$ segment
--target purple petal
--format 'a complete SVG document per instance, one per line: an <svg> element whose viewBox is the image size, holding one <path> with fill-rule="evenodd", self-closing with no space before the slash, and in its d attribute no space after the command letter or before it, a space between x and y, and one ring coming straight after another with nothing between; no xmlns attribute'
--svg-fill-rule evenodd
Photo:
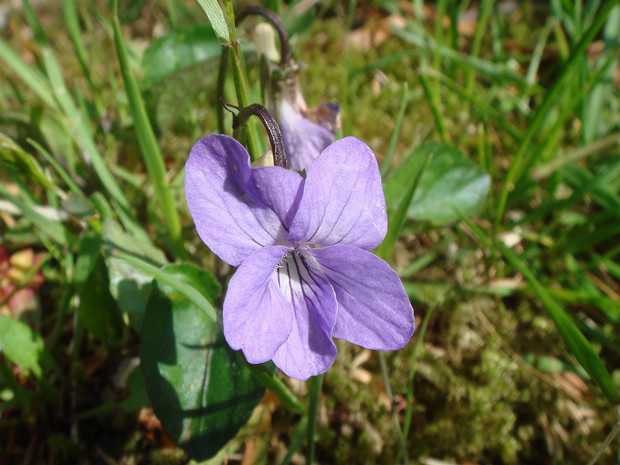
<svg viewBox="0 0 620 465"><path fill-rule="evenodd" d="M351 136L332 144L316 159L307 172L303 195L290 229L289 240L304 242L322 246L339 244L356 246L368 250L375 248L382 242L387 230L387 218L380 174L375 156L367 145Z"/></svg>
<svg viewBox="0 0 620 465"><path fill-rule="evenodd" d="M399 278L386 262L369 252L355 247L347 246L330 246L309 251L321 266L335 291L338 304L338 311L336 324L332 333L333 337L345 339L355 344L374 350L397 350L406 345L414 332L414 316L411 304Z"/></svg>
<svg viewBox="0 0 620 465"><path fill-rule="evenodd" d="M337 351L331 337L332 329L335 323L337 306L333 289L325 278L316 273L314 259L305 252L295 251L288 254L278 271L278 277L280 288L284 296L291 304L294 314L291 332L285 343L280 346L273 359L274 363L288 376L302 381L326 371L330 368L334 361Z"/></svg>
<svg viewBox="0 0 620 465"><path fill-rule="evenodd" d="M192 149L186 165L185 182L185 195L187 204L199 235L206 245L224 261L238 267L248 255L264 246L273 245L286 239L288 227L298 204L303 179L297 173L277 167L250 168L248 152L236 140L224 135L212 135L199 140Z"/></svg>
<svg viewBox="0 0 620 465"><path fill-rule="evenodd" d="M249 363L262 363L273 358L274 354L289 336L293 322L293 313L289 302L280 291L276 270L280 261L289 249L282 246L274 246L261 249L247 258L231 278L223 307L223 327L226 340L233 350L242 350Z"/></svg>
<svg viewBox="0 0 620 465"><path fill-rule="evenodd" d="M273 166L269 167L252 168L253 179L256 195L259 196L263 203L273 210L277 214L286 230L289 229L296 212L303 193L303 187L304 181L303 177L294 171Z"/></svg>
<svg viewBox="0 0 620 465"><path fill-rule="evenodd" d="M296 110L284 99L280 108L280 113L279 122L282 134L289 167L299 170L308 169L314 159L318 157L322 151L334 141L334 134L326 128L313 122L302 115L300 111Z"/></svg>

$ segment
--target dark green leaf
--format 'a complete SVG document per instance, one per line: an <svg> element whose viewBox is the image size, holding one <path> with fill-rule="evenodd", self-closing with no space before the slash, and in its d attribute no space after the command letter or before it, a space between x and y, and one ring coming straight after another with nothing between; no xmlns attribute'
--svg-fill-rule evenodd
<svg viewBox="0 0 620 465"><path fill-rule="evenodd" d="M153 121L161 132L165 132L176 123L182 111L195 95L214 83L217 75L216 69L222 48L209 25L193 25L171 31L155 41L146 51L143 58L143 67L145 76L141 83L142 88L145 89L145 101Z"/></svg>
<svg viewBox="0 0 620 465"><path fill-rule="evenodd" d="M100 257L95 264L79 295L80 299L78 310L81 321L85 328L91 332L99 339L106 342L115 342L120 340L123 334L124 324L121 313L116 301L111 294L109 288L108 270L102 257Z"/></svg>
<svg viewBox="0 0 620 465"><path fill-rule="evenodd" d="M86 232L80 239L78 255L75 267L75 281L78 294L81 293L83 287L91 273L100 255L101 251L102 241L100 236L91 232Z"/></svg>
<svg viewBox="0 0 620 465"><path fill-rule="evenodd" d="M408 217L415 219L427 219L439 224L444 224L460 220L460 214L470 216L479 213L483 205L490 186L490 178L484 171L455 148L449 145L440 143L428 143L419 147L407 158L387 181L385 185L386 203L391 209L396 209L401 202L417 173L421 170L429 155L433 156L421 178L408 211Z"/></svg>
<svg viewBox="0 0 620 465"><path fill-rule="evenodd" d="M177 122L187 106L197 94L212 86L215 82L217 61L213 60L196 64L171 75L147 89L144 96L146 106L156 128L159 133L164 133L171 129Z"/></svg>
<svg viewBox="0 0 620 465"><path fill-rule="evenodd" d="M129 392L129 396L121 404L123 409L127 411L134 411L143 406L151 404L147 394L143 374L137 365L129 375L127 379L127 388Z"/></svg>
<svg viewBox="0 0 620 465"><path fill-rule="evenodd" d="M144 77L141 83L142 88L146 89L175 73L193 66L202 63L218 58L222 49L210 25L192 25L172 30L155 40L144 53L143 60Z"/></svg>
<svg viewBox="0 0 620 465"><path fill-rule="evenodd" d="M228 347L218 326L186 298L170 287L163 285L163 292L156 287L147 306L142 332L141 363L148 392L155 411L170 438L186 450L193 459L201 461L213 456L232 438L247 421L264 393L264 388L257 382L239 356ZM211 302L219 293L214 278L190 265L177 265L164 268L166 272L173 274L201 292Z"/></svg>

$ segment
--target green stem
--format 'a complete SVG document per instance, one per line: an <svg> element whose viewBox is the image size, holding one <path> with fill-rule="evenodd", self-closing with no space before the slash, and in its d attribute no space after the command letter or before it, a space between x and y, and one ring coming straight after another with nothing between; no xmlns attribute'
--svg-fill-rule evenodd
<svg viewBox="0 0 620 465"><path fill-rule="evenodd" d="M402 457L404 465L409 464L409 458L405 441L396 410L394 408L395 403L393 394L389 380L389 377L387 369L387 364L385 358L385 353L379 350L379 357L382 375L384 382L386 394L390 402L390 409L399 445L400 453Z"/></svg>
<svg viewBox="0 0 620 465"><path fill-rule="evenodd" d="M309 388L310 404L308 414L308 423L307 436L308 446L306 456L306 461L307 465L312 465L314 460L315 444L315 434L320 402L320 394L324 376L323 374L310 378L308 382Z"/></svg>
<svg viewBox="0 0 620 465"><path fill-rule="evenodd" d="M305 414L307 409L299 402L297 398L286 386L282 381L269 372L261 365L256 365L247 363L247 366L258 381L270 391L275 394L282 403L284 405L296 413L301 414Z"/></svg>
<svg viewBox="0 0 620 465"><path fill-rule="evenodd" d="M236 34L235 19L233 3L231 0L224 0L224 5L225 13L228 19L229 35L229 50L235 88L238 101L238 105L242 108L248 107L250 104L249 96L245 82L243 69L242 58L239 49L239 45ZM252 123L248 123L248 138L247 143L252 162L261 156L259 149L260 145L258 141L260 137L256 126Z"/></svg>
<svg viewBox="0 0 620 465"><path fill-rule="evenodd" d="M226 72L229 54L223 48L220 57L220 62L218 68L218 72L216 96L217 101L215 103L217 113L218 131L221 135L225 133L224 122L224 107L222 103L224 101L224 91Z"/></svg>
<svg viewBox="0 0 620 465"><path fill-rule="evenodd" d="M288 465L291 461L293 457L303 444L304 440L307 436L308 420L308 416L304 415L301 420L294 436L292 437L290 445L286 455L282 461L280 465Z"/></svg>
<svg viewBox="0 0 620 465"><path fill-rule="evenodd" d="M413 401L414 381L418 358L422 348L425 334L432 316L439 303L441 302L444 293L442 293L427 311L423 319L421 327L418 330L416 327L416 339L410 362L410 366L407 383L408 387L407 394L407 406L405 411L405 415L403 431L403 436L406 441L409 434L413 408Z"/></svg>

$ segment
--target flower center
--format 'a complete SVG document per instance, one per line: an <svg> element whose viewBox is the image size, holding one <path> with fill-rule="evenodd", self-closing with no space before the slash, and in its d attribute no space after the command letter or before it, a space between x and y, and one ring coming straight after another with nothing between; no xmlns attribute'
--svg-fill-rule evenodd
<svg viewBox="0 0 620 465"><path fill-rule="evenodd" d="M303 247L296 246L293 250L289 250L280 261L275 270L278 285L284 296L292 302L304 296L313 294L312 288L316 283L314 276L316 273L317 263L313 256Z"/></svg>
<svg viewBox="0 0 620 465"><path fill-rule="evenodd" d="M280 269L289 265L293 265L295 263L299 265L302 265L306 268L312 268L315 261L313 257L304 249L296 245L293 250L288 251L282 258L279 262L276 268Z"/></svg>

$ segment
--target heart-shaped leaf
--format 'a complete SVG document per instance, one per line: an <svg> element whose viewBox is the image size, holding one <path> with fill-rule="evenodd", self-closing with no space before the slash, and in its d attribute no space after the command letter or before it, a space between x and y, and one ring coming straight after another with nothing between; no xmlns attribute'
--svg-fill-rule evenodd
<svg viewBox="0 0 620 465"><path fill-rule="evenodd" d="M198 461L206 460L214 455L232 438L247 421L264 393L264 388L254 377L238 355L228 347L218 326L186 297L164 284L155 287L147 306L142 329L141 364L149 396L156 414L170 438L187 451L192 458ZM220 287L211 275L188 264L167 266L164 271L198 290L206 299L213 302L220 292Z"/></svg>
<svg viewBox="0 0 620 465"><path fill-rule="evenodd" d="M386 204L393 209L398 207L417 174L424 166L429 156L433 155L421 177L408 211L409 218L430 220L438 224L445 224L457 221L463 216L471 216L479 213L483 205L490 186L490 176L453 146L441 143L429 143L420 146L407 158L387 181L385 185Z"/></svg>

